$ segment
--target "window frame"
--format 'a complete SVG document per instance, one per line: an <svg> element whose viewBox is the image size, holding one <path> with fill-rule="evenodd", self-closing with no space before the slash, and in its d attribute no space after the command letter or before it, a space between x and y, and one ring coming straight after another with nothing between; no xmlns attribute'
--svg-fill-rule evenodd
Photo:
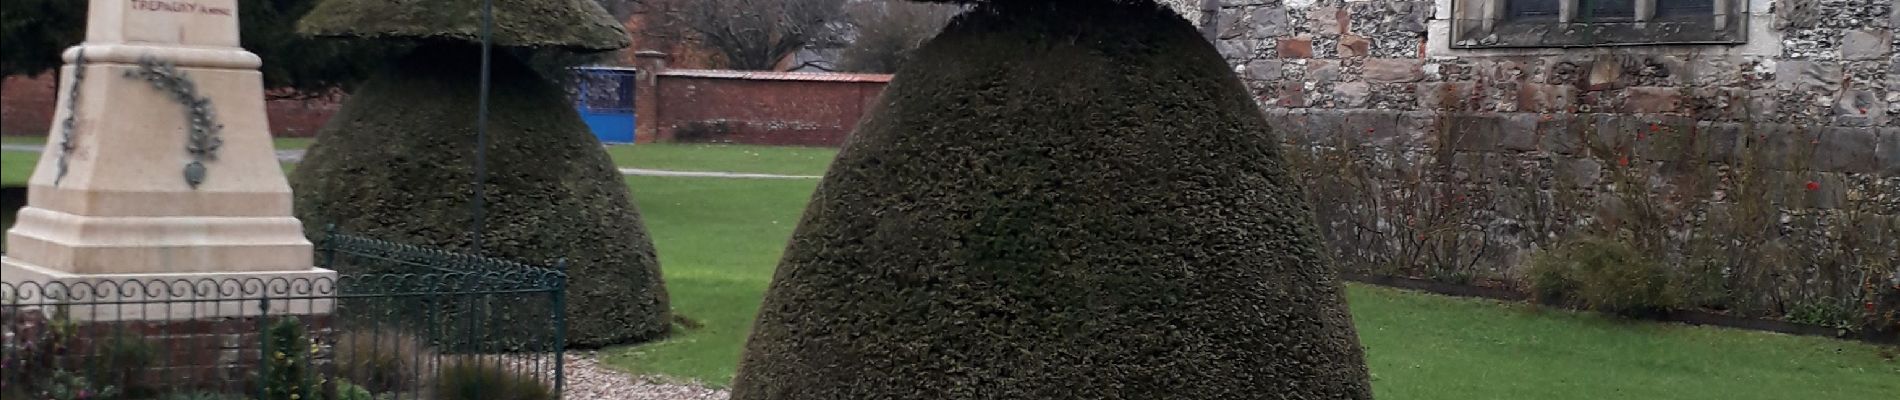
<svg viewBox="0 0 1900 400"><path fill-rule="evenodd" d="M1439 0L1451 2L1451 49L1521 48L1555 48L1671 45L1739 45L1747 42L1749 0L1711 0L1711 14L1686 17L1658 18L1658 0L1633 0L1635 16L1604 21L1588 21L1582 16L1583 0L1557 0L1559 8L1557 18L1513 19L1508 11L1509 0Z"/></svg>

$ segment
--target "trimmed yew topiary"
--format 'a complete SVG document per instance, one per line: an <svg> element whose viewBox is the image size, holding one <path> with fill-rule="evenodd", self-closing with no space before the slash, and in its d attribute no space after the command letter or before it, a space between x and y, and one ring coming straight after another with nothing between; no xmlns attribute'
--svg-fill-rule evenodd
<svg viewBox="0 0 1900 400"><path fill-rule="evenodd" d="M654 252L624 180L560 88L516 57L612 50L628 45L627 33L596 2L585 0L498 0L494 2L493 63L488 127L482 255L538 263L568 260L567 346L596 347L657 339L669 330L668 299ZM330 0L318 6L299 23L306 34L392 40L416 47L358 88L324 127L291 178L296 194L296 214L313 232L333 224L339 231L403 243L472 251L470 235L480 74L480 2L449 0ZM542 316L505 309L479 325L502 324L503 329L543 329L549 322Z"/></svg>
<svg viewBox="0 0 1900 400"><path fill-rule="evenodd" d="M1323 256L1308 210L1261 113L1217 53L1185 20L1147 1L1057 0L983 3L954 22L905 66L845 146L818 189L783 258L754 326L732 389L735 399L1370 399L1367 370L1334 270Z"/></svg>
<svg viewBox="0 0 1900 400"><path fill-rule="evenodd" d="M509 56L496 52L488 141L484 256L543 263L563 258L568 261L567 341L571 346L594 347L656 339L668 331L668 303L655 253L623 178L573 108L564 99L564 93ZM296 194L296 214L318 239L323 226L334 224L339 231L404 243L465 250L471 245L470 227L479 59L471 44L423 47L362 85L324 128L291 178ZM517 322L545 327L547 320Z"/></svg>

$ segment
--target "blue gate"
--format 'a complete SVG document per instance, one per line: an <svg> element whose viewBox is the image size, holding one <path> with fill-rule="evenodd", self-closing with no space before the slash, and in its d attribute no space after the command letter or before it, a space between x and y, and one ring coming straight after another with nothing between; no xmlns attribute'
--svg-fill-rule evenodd
<svg viewBox="0 0 1900 400"><path fill-rule="evenodd" d="M577 110L595 135L604 143L634 143L636 124L634 86L637 72L632 68L612 67L575 67L574 95Z"/></svg>

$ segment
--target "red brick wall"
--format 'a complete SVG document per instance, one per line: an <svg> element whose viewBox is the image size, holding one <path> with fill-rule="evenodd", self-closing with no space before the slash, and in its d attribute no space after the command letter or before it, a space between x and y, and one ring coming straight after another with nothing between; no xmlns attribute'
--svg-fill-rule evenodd
<svg viewBox="0 0 1900 400"><path fill-rule="evenodd" d="M643 115L638 123L642 125L653 124L659 141L714 142L771 145L835 146L841 144L887 83L889 76L869 75L763 73L742 73L727 71L668 71L657 76L656 90L643 92L649 96L637 100L655 105L652 117Z"/></svg>
<svg viewBox="0 0 1900 400"><path fill-rule="evenodd" d="M52 121L56 101L54 80L51 73L35 77L14 76L5 78L4 83L0 83L0 135L45 136Z"/></svg>
<svg viewBox="0 0 1900 400"><path fill-rule="evenodd" d="M49 73L34 77L7 77L0 89L0 135L19 136L45 136L49 131L57 101L53 75ZM343 98L339 96L309 100L271 100L266 103L273 135L279 137L312 137L337 109Z"/></svg>

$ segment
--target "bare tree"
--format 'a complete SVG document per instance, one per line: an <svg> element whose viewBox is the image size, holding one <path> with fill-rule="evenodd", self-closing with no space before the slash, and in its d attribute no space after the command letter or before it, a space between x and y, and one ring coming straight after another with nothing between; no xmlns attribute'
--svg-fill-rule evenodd
<svg viewBox="0 0 1900 400"><path fill-rule="evenodd" d="M827 45L836 40L843 21L843 0L694 0L680 7L679 19L701 39L702 43L724 55L728 68L746 70L769 70L786 55L808 46Z"/></svg>
<svg viewBox="0 0 1900 400"><path fill-rule="evenodd" d="M909 57L912 51L937 34L949 21L963 10L962 6L940 4L884 1L880 2L867 1L850 4L847 8L847 14L855 30L855 41L843 51L840 67L843 71L882 73L894 73Z"/></svg>

